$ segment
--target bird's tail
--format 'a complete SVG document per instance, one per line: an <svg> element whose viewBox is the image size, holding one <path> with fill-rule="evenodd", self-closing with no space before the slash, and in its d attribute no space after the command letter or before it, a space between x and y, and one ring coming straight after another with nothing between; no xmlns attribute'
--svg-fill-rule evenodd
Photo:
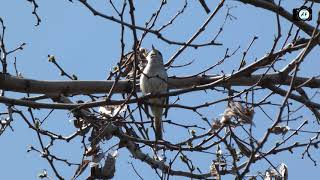
<svg viewBox="0 0 320 180"><path fill-rule="evenodd" d="M154 120L155 135L156 141L161 140L162 140L163 136L162 135L162 119L160 118L155 117Z"/></svg>
<svg viewBox="0 0 320 180"><path fill-rule="evenodd" d="M155 131L155 136L156 140L162 140L163 136L161 135L163 135L162 131L163 129L162 118L163 108L161 107L151 106L151 109L154 116L154 121L153 123ZM161 104L163 100L159 101L160 100L155 99L158 100L154 102L154 103Z"/></svg>

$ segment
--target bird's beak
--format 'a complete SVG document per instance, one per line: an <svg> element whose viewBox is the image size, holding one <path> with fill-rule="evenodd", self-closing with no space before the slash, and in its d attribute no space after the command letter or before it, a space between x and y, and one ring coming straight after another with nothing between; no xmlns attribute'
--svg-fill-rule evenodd
<svg viewBox="0 0 320 180"><path fill-rule="evenodd" d="M152 50L155 50L155 48L152 44Z"/></svg>

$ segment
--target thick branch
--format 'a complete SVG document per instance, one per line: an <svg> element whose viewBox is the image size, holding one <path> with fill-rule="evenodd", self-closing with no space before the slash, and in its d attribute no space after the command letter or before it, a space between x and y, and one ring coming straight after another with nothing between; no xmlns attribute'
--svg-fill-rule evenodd
<svg viewBox="0 0 320 180"><path fill-rule="evenodd" d="M0 89L9 91L25 93L42 94L88 94L95 93L93 94L105 93L109 91L112 86L114 82L113 80L97 81L50 81L42 80L44 81L37 80L20 78L13 76L5 74L0 74ZM198 76L194 77L173 77L169 78L168 84L170 89L181 89L211 83L229 76ZM219 87L228 86L251 86L257 83L261 77L261 75L253 75L245 77L232 78L232 74L230 79L223 83L219 83ZM285 85L289 85L291 77L289 76L285 79L281 78L281 75L277 74L271 74L269 75L265 75L262 79L262 83L265 79L275 85L280 84ZM320 88L320 79L313 79L301 77L297 77L295 81L295 85L299 85L305 83L302 87L316 88ZM114 89L113 93L119 93L130 92L132 87L131 85L132 81L128 80L119 80ZM139 92L139 88L137 85L137 89Z"/></svg>

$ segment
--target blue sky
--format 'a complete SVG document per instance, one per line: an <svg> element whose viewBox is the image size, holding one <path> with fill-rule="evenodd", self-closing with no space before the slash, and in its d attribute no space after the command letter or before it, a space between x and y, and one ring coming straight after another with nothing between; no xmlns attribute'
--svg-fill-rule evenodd
<svg viewBox="0 0 320 180"><path fill-rule="evenodd" d="M35 27L35 18L32 14L32 5L26 1L1 0L0 5L0 15L6 24L6 45L8 49L13 49L23 42L27 43L24 50L11 56L10 62L16 57L19 70L24 77L42 80L66 79L58 75L59 71L48 62L47 55L53 54L66 71L77 75L80 80L105 80L110 70L117 62L121 54L119 24L94 16L82 5L77 2L71 3L66 0L48 1L39 1L38 13L42 20L40 26ZM176 60L175 65L180 65L195 59L193 64L184 68L168 70L169 76L182 76L194 74L215 63L222 58L227 47L232 52L240 46L239 51L223 65L209 72L211 74L229 73L237 67L244 51L255 35L259 37L247 55L248 62L252 62L257 58L264 56L271 49L276 31L276 17L273 13L234 1L227 0L225 4L232 8L231 13L236 19L227 21L223 32L216 41L223 43L223 46L213 46L195 49L190 47L182 53ZM37 173L44 169L48 170L49 176L53 174L47 162L34 152L26 153L28 145L39 146L35 133L29 129L22 119L17 117L13 124L14 132L8 131L0 139L1 179L36 179ZM198 26L204 22L207 16L197 1L188 1L188 7L185 13L163 32L164 36L177 41L187 41L196 31ZM301 159L301 150L296 150L294 154L280 154L269 159L279 163L284 162L289 166L289 177L310 179L316 175L318 170L309 159ZM117 171L114 179L122 179L126 177L138 178L128 162L134 163L136 169L147 179L156 179L153 170L146 165L128 156L127 150L121 149L117 164ZM68 120L73 118L65 111L56 111L44 126L48 129L59 132L63 131L65 135L73 133L74 129ZM82 152L80 138L68 144L64 143L57 143L54 152L69 158L75 162L79 162ZM141 27L159 5L158 0L150 1L135 1L137 22ZM176 45L170 45L157 39L154 35L148 35L142 46L149 49L153 43L162 53L165 60L169 59L180 47ZM199 43L206 42L216 34L222 24L228 8L224 7L209 25L204 33L195 42ZM198 92L181 96L181 104L193 105L221 98L217 93ZM170 110L168 118L180 123L203 124L199 117L188 111L176 109ZM317 56L318 47L306 58L298 75L308 77L317 75L318 55ZM168 5L155 27L159 28L168 21L183 5L184 1L168 1ZM187 136L184 129L167 126L165 128L165 138L175 142ZM225 103L201 111L208 119L216 118L224 111ZM192 156L195 163L204 170L211 164L208 160L212 155L205 154ZM270 122L261 112L257 112L257 134L261 133ZM116 15L107 1L93 1L94 6L110 15ZM303 1L283 0L284 8L289 11L302 5ZM127 52L131 50L133 40L131 31L127 30L125 38ZM76 168L65 167L59 170L64 177L71 177ZM283 36L285 36L291 24L281 17ZM315 119L308 110L302 110L298 112L311 122ZM264 162L252 166L252 170L265 168L269 165ZM37 112L39 118L44 117L48 110ZM309 139L312 135L302 133L300 139ZM278 109L267 109L275 118ZM216 2L209 3L212 10L217 6ZM112 140L103 146L112 145L118 141ZM313 16L319 9L319 5L315 5ZM7 93L13 97L20 97L23 95ZM318 151L314 151L315 158L320 158ZM12 63L10 63L9 70L14 73ZM175 168L184 168L179 162ZM297 54L289 55L286 62ZM284 98L278 96L278 103ZM177 133L186 134L180 138ZM180 179L178 176L171 179ZM130 20L127 15L126 22ZM0 108L5 108L1 104ZM315 23L314 19L311 24Z"/></svg>

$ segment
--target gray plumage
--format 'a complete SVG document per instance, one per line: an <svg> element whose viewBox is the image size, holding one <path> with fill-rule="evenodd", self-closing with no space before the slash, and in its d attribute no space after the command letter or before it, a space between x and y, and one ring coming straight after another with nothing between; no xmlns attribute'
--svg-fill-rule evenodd
<svg viewBox="0 0 320 180"><path fill-rule="evenodd" d="M164 66L163 61L162 54L157 50L153 47L152 46L152 50L148 53L147 60L148 62L140 78L140 87L143 94L144 95L146 95L150 93L153 94L165 93L168 92L167 78L167 73ZM153 125L154 125L155 130L155 134L156 140L158 140L162 139L162 134L163 128L162 121L163 107L162 107L151 105L151 111L154 117ZM155 98L149 99L149 103L163 105L166 101L166 97L162 97L160 98Z"/></svg>

